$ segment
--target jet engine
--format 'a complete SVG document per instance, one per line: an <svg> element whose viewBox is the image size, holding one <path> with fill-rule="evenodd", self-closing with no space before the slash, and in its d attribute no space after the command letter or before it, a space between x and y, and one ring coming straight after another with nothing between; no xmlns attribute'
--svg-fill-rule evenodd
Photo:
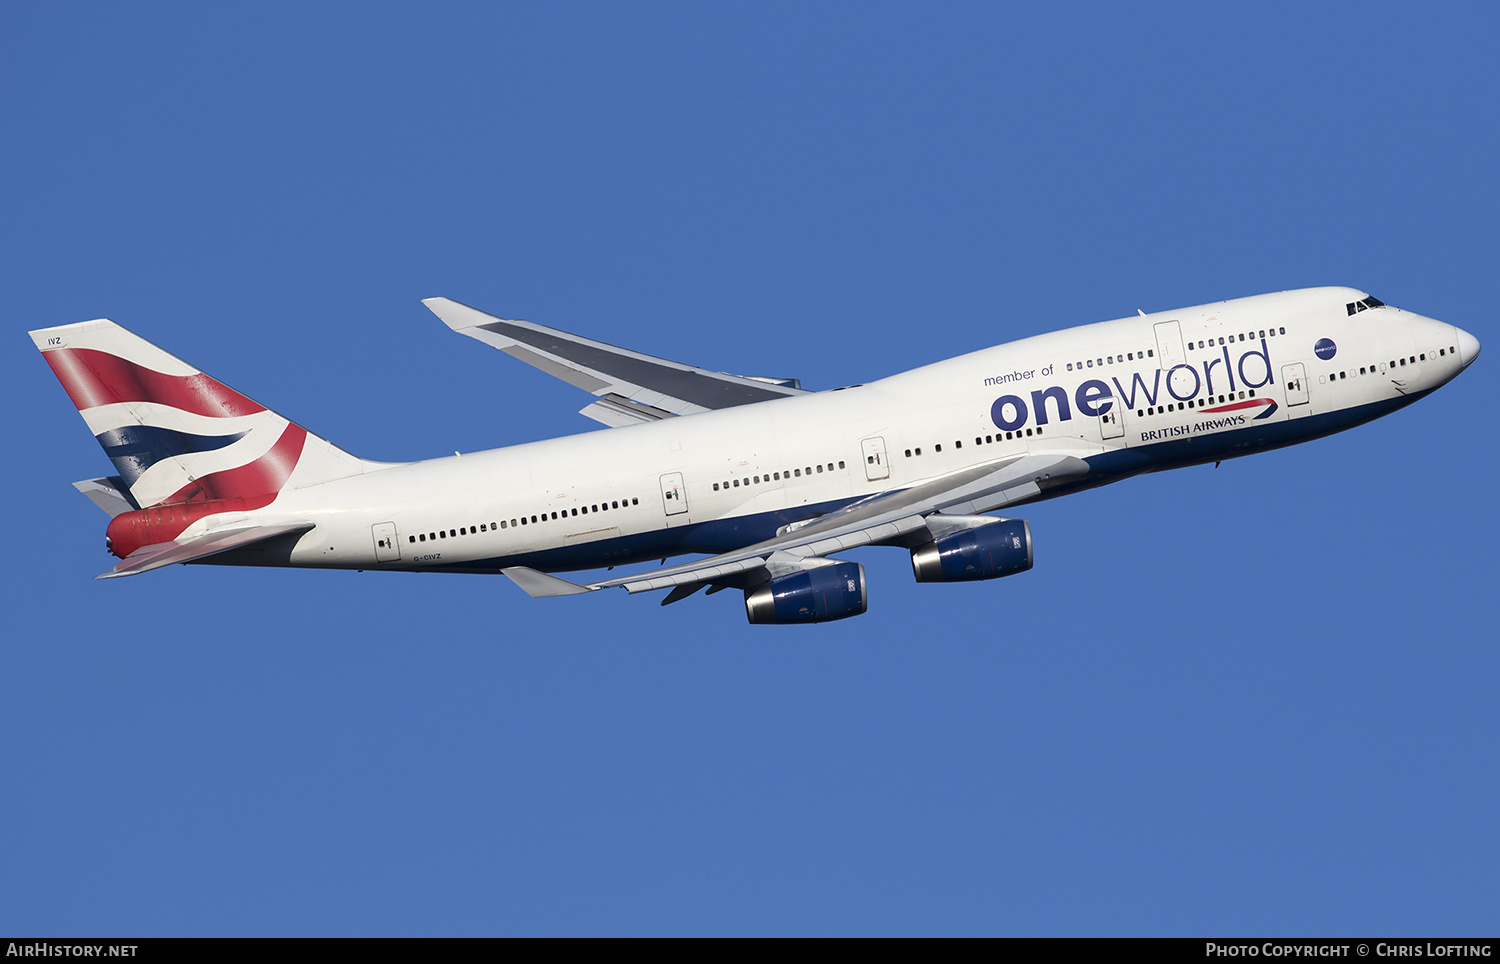
<svg viewBox="0 0 1500 964"><path fill-rule="evenodd" d="M840 561L778 576L757 588L745 590L745 602L748 620L753 624L811 623L835 620L863 614L867 608L866 584L862 563Z"/></svg>
<svg viewBox="0 0 1500 964"><path fill-rule="evenodd" d="M911 556L914 575L917 582L946 582L982 580L1002 577L1028 570L1033 566L1032 542L1028 523L1024 520L1002 519L990 523L954 531L912 550Z"/></svg>

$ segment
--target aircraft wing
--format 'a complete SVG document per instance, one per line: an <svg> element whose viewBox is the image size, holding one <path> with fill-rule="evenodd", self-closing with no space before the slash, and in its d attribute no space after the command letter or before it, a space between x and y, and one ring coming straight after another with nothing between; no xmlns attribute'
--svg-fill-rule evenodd
<svg viewBox="0 0 1500 964"><path fill-rule="evenodd" d="M1018 456L961 470L911 487L880 494L815 519L761 543L689 563L581 586L525 567L506 568L503 572L532 596L566 595L605 588L623 587L632 594L656 589L685 587L728 579L755 570L877 543L893 541L927 526L929 515L959 515L989 512L1040 495L1044 489L1087 475L1089 465L1081 458L1064 454Z"/></svg>
<svg viewBox="0 0 1500 964"><path fill-rule="evenodd" d="M312 529L315 523L304 522L278 525L229 526L213 530L188 539L145 546L136 550L110 570L94 578L103 579L132 575L175 564L191 562L233 549L241 548L276 537Z"/></svg>
<svg viewBox="0 0 1500 964"><path fill-rule="evenodd" d="M428 298L422 302L453 330L480 340L528 364L601 398L580 412L613 428L679 415L685 415L807 393L797 380L741 376L717 372L636 352L522 320L503 320L447 298Z"/></svg>

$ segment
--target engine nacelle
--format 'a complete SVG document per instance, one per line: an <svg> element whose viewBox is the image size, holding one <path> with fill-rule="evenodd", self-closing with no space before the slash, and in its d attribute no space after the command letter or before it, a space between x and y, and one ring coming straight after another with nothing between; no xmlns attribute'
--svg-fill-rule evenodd
<svg viewBox="0 0 1500 964"><path fill-rule="evenodd" d="M835 620L863 614L867 608L866 583L862 564L842 561L780 576L763 585L745 592L745 602L748 620L753 624L811 623Z"/></svg>
<svg viewBox="0 0 1500 964"><path fill-rule="evenodd" d="M1024 520L1004 519L988 524L957 531L912 550L911 556L914 575L917 582L946 582L982 580L1002 577L1028 570L1033 566L1032 542L1028 523Z"/></svg>

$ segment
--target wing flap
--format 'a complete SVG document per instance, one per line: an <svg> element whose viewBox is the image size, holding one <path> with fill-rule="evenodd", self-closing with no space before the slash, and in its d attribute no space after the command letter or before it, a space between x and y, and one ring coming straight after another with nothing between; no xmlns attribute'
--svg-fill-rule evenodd
<svg viewBox="0 0 1500 964"><path fill-rule="evenodd" d="M936 513L966 514L992 511L1038 495L1046 488L1081 478L1088 473L1088 464L1081 458L1064 454L1019 456L970 468L912 486L863 500L759 544L689 563L590 584L589 589L624 587L631 594L657 589L691 585L763 568L770 554L784 552L808 558L894 540L926 527L926 517Z"/></svg>
<svg viewBox="0 0 1500 964"><path fill-rule="evenodd" d="M481 341L566 382L605 399L612 404L593 403L582 413L613 427L645 421L631 407L631 403L664 413L660 416L684 415L804 394L797 380L748 377L713 371L625 349L530 322L501 319L447 298L428 298L422 302L453 330Z"/></svg>
<svg viewBox="0 0 1500 964"><path fill-rule="evenodd" d="M111 569L95 578L104 579L133 575L175 564L187 563L233 549L241 548L286 534L309 531L315 523L302 522L277 525L235 526L220 528L187 539L141 547Z"/></svg>

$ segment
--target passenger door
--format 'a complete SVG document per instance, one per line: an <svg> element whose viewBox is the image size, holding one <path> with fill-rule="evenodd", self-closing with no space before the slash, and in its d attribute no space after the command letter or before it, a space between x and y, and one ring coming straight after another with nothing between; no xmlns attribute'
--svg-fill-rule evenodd
<svg viewBox="0 0 1500 964"><path fill-rule="evenodd" d="M665 514L670 516L687 512L688 507L682 473L669 473L660 476L660 484Z"/></svg>
<svg viewBox="0 0 1500 964"><path fill-rule="evenodd" d="M867 480L874 481L888 478L890 474L885 444L882 437L873 437L862 440L861 446L865 464L865 469Z"/></svg>
<svg viewBox="0 0 1500 964"><path fill-rule="evenodd" d="M1164 371L1169 371L1175 366L1185 361L1185 355L1179 322L1174 320L1154 325L1157 353L1158 367Z"/></svg>
<svg viewBox="0 0 1500 964"><path fill-rule="evenodd" d="M382 523L372 526L372 537L374 541L376 558L378 562L390 562L399 561L401 557L395 524L391 523Z"/></svg>
<svg viewBox="0 0 1500 964"><path fill-rule="evenodd" d="M1295 363L1282 366L1282 381L1285 391L1286 403L1289 407L1307 404L1309 400L1309 395L1303 363Z"/></svg>

